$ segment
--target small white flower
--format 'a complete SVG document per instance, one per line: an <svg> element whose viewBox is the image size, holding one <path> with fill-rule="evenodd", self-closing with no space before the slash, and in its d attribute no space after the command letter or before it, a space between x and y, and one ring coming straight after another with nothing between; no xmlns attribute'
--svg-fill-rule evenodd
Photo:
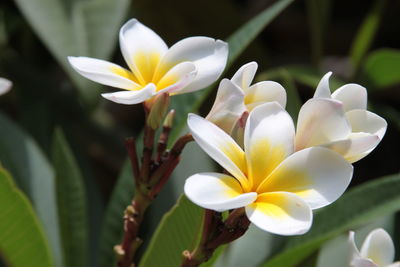
<svg viewBox="0 0 400 267"><path fill-rule="evenodd" d="M107 99L122 104L136 104L147 100L160 93L179 94L190 92L202 89L218 79L226 65L228 53L228 46L225 42L206 37L189 37L178 42L169 49L163 40L153 31L135 19L130 19L121 29L119 34L120 46L123 56L128 65L130 71L117 65L103 60L84 57L68 57L69 61L73 68L83 76L93 81L106 85L127 90L114 93L101 94Z"/></svg>
<svg viewBox="0 0 400 267"><path fill-rule="evenodd" d="M251 85L258 67L256 62L251 62L242 66L234 75L231 80L226 79L222 80L219 86L216 98L212 108L206 118L211 121L228 133L231 133L231 131L238 119L242 116L243 112L249 112L257 106L269 102L278 102L284 109L286 104L286 93L284 88L279 83L271 81L262 81L255 84Z"/></svg>
<svg viewBox="0 0 400 267"><path fill-rule="evenodd" d="M12 86L12 82L4 78L1 78L0 76L0 95L6 94L10 90Z"/></svg>
<svg viewBox="0 0 400 267"><path fill-rule="evenodd" d="M244 132L244 150L226 133L214 124L203 118L193 114L188 116L188 125L194 139L204 151L224 168L230 174L212 173L201 173L193 175L186 180L184 191L189 199L203 208L221 211L245 207L246 214L250 221L263 230L280 235L293 235L305 233L309 230L312 222L312 210L328 205L337 199L345 190L350 182L354 168L338 154L328 149L320 147L313 147L294 153L294 124L289 114L276 102L262 104L252 110L248 118Z"/></svg>
<svg viewBox="0 0 400 267"><path fill-rule="evenodd" d="M361 253L358 249L355 243L354 236L354 232L351 231L349 234L349 243L351 252L350 254L349 267L400 267L400 262L393 262L395 254L395 250L394 245L390 236L384 229L378 228L369 233L363 243L361 249Z"/></svg>
<svg viewBox="0 0 400 267"><path fill-rule="evenodd" d="M384 136L387 126L386 121L382 118L374 113L367 111L367 92L365 88L357 84L347 84L339 88L331 95L329 84L329 78L332 72L328 72L321 80L317 88L313 98L308 101L302 106L298 116L296 139L296 150L300 150L308 147L320 145L331 149L339 153L352 163L361 159L367 155L377 146Z"/></svg>

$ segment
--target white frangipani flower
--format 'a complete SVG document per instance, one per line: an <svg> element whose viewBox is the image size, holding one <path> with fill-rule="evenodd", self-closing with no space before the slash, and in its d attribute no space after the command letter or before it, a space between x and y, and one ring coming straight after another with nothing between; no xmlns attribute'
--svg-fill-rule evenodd
<svg viewBox="0 0 400 267"><path fill-rule="evenodd" d="M269 102L277 101L284 109L286 105L286 91L279 83L272 81L262 81L255 84L251 85L257 70L258 66L256 62L251 62L242 66L234 75L231 80L226 79L222 80L219 86L216 98L212 108L207 117L208 120L213 122L228 133L230 133L235 124L245 111L249 112L257 106Z"/></svg>
<svg viewBox="0 0 400 267"><path fill-rule="evenodd" d="M12 82L4 78L1 78L0 76L0 95L2 95L6 93L10 90L12 86Z"/></svg>
<svg viewBox="0 0 400 267"><path fill-rule="evenodd" d="M123 56L129 67L129 70L112 63L103 60L85 57L68 57L69 61L75 70L83 76L95 82L126 90L113 93L102 94L106 99L123 104L136 104L147 100L160 93L179 94L190 92L202 89L218 79L226 65L228 53L228 46L225 42L206 37L189 37L178 42L169 49L161 38L153 31L135 19L131 19L122 26L119 35L120 46Z"/></svg>
<svg viewBox="0 0 400 267"><path fill-rule="evenodd" d="M298 119L295 147L297 151L309 147L320 145L331 149L341 154L347 160L352 163L361 159L367 155L377 146L384 136L387 126L386 121L381 117L367 110L367 92L365 88L357 84L347 84L339 88L331 95L329 84L329 77L333 74L329 71L321 80L312 99L308 100L301 108Z"/></svg>
<svg viewBox="0 0 400 267"><path fill-rule="evenodd" d="M395 254L395 250L393 242L390 236L384 229L378 228L369 233L363 243L360 252L355 243L354 236L354 232L351 231L349 234L349 243L351 252L350 254L349 267L400 267L400 262L393 262Z"/></svg>
<svg viewBox="0 0 400 267"><path fill-rule="evenodd" d="M199 173L187 178L184 188L185 193L190 200L203 208L221 211L245 207L246 214L250 221L263 230L280 235L295 235L307 232L312 224L312 210L328 205L337 199L345 190L350 182L354 168L338 154L328 149L320 147L309 148L294 153L294 137L295 133L293 121L287 112L276 102L261 105L253 109L249 114L244 133L244 151L228 134L211 122L191 113L188 118L188 125L194 139L204 151L224 168L230 174L214 173Z"/></svg>

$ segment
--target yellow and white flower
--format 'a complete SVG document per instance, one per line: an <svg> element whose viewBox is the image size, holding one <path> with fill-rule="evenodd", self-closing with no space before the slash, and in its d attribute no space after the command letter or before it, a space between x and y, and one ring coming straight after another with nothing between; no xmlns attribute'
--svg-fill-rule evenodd
<svg viewBox="0 0 400 267"><path fill-rule="evenodd" d="M136 104L147 100L160 93L179 94L190 92L202 89L218 79L226 65L228 53L228 46L225 42L206 37L189 37L178 42L169 49L161 38L153 31L135 19L130 19L120 30L119 37L122 54L129 67L129 70L117 65L103 60L85 57L68 57L69 61L75 70L83 76L95 82L126 90L113 93L102 94L106 99L123 104Z"/></svg>
<svg viewBox="0 0 400 267"><path fill-rule="evenodd" d="M393 262L395 254L395 250L393 242L390 236L384 229L378 228L369 233L363 243L360 252L355 243L354 236L354 232L351 231L349 234L349 243L351 252L350 254L349 267L400 267L400 262Z"/></svg>
<svg viewBox="0 0 400 267"><path fill-rule="evenodd" d="M262 81L255 84L251 85L257 70L258 66L256 62L251 62L242 66L234 75L231 80L226 79L222 80L219 86L216 98L212 108L206 118L211 121L228 133L231 133L232 129L239 118L242 116L243 112L249 112L257 106L269 102L277 101L284 109L286 105L286 91L279 83L272 81Z"/></svg>
<svg viewBox="0 0 400 267"><path fill-rule="evenodd" d="M365 88L357 84L347 84L339 88L331 95L329 84L329 78L332 72L328 72L321 80L317 88L313 98L308 101L302 106L298 116L296 139L295 146L297 151L309 147L320 145L332 149L344 156L346 160L352 163L361 159L370 153L379 143L382 139L386 131L387 125L386 121L381 117L367 110L367 92Z"/></svg>
<svg viewBox="0 0 400 267"><path fill-rule="evenodd" d="M0 76L0 95L6 94L10 90L12 86L12 82L4 78L1 78Z"/></svg>
<svg viewBox="0 0 400 267"><path fill-rule="evenodd" d="M287 112L276 101L258 106L251 111L246 124L244 135L244 150L227 134L214 124L203 118L193 114L188 116L188 125L194 139L204 151L224 168L230 174L214 173L199 173L187 178L184 188L185 193L190 200L203 208L221 211L245 207L246 213L250 221L263 230L280 235L295 235L307 232L312 223L312 210L328 205L337 199L345 190L350 182L354 168L337 153L322 147L314 147L294 152L294 139L295 131L293 121Z"/></svg>

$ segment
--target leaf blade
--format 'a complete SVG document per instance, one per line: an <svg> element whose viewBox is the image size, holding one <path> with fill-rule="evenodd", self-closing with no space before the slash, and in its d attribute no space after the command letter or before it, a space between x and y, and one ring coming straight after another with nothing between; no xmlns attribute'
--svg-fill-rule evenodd
<svg viewBox="0 0 400 267"><path fill-rule="evenodd" d="M2 207L0 214L0 253L4 258L7 263L15 267L31 266L34 267L50 267L55 265L50 253L50 249L38 219L27 197L17 188L8 172L4 169L0 167L0 207Z"/></svg>
<svg viewBox="0 0 400 267"><path fill-rule="evenodd" d="M60 226L64 255L65 266L75 266L80 267L88 266L88 233L87 226L88 218L86 217L87 211L85 195L85 190L83 180L76 162L62 131L57 128L53 138L53 146L52 157L56 175L57 197L58 207Z"/></svg>

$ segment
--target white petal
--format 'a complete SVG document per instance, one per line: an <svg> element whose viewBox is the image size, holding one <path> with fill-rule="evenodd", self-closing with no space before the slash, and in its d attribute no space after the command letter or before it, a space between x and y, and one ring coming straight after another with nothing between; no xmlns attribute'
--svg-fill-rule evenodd
<svg viewBox="0 0 400 267"><path fill-rule="evenodd" d="M352 132L360 132L369 133L378 136L381 140L386 132L387 126L387 122L381 117L374 113L364 110L359 109L357 110L353 110L346 112L346 116L352 127Z"/></svg>
<svg viewBox="0 0 400 267"><path fill-rule="evenodd" d="M2 95L8 92L9 91L10 91L12 84L12 82L4 78L1 78L0 76L0 95Z"/></svg>
<svg viewBox="0 0 400 267"><path fill-rule="evenodd" d="M351 133L347 139L343 140L336 141L322 145L325 147L337 152L342 155L345 159L351 163L353 163L361 159L370 153L380 142L380 138L376 135L371 134L367 133Z"/></svg>
<svg viewBox="0 0 400 267"><path fill-rule="evenodd" d="M386 267L400 267L400 262L395 262L391 264Z"/></svg>
<svg viewBox="0 0 400 267"><path fill-rule="evenodd" d="M225 42L206 37L190 37L180 41L171 47L162 59L160 65L159 75L163 74L168 69L177 63L184 61L188 61L193 62L196 66L197 74L193 82L183 89L180 93L185 93L195 91L206 87L218 79L222 73L226 65L228 53L228 46Z"/></svg>
<svg viewBox="0 0 400 267"><path fill-rule="evenodd" d="M349 255L350 257L349 261L350 263L357 259L361 258L360 252L359 251L355 243L355 241L354 237L355 233L352 231L349 232L348 241L350 251Z"/></svg>
<svg viewBox="0 0 400 267"><path fill-rule="evenodd" d="M320 81L318 85L314 94L314 98L331 98L331 93L329 85L329 79L332 74L332 72L327 72Z"/></svg>
<svg viewBox="0 0 400 267"><path fill-rule="evenodd" d="M347 138L351 131L350 125L346 118L341 102L332 99L320 98L314 98L309 100L301 107L298 118L296 137L296 150L304 149L304 148L323 144Z"/></svg>
<svg viewBox="0 0 400 267"><path fill-rule="evenodd" d="M271 81L264 81L255 84L250 87L247 91L245 97L245 102L248 109L250 111L257 106L268 102L272 102L277 101L284 109L286 105L286 92L284 88L279 83Z"/></svg>
<svg viewBox="0 0 400 267"><path fill-rule="evenodd" d="M375 263L380 266L385 266L390 264L393 262L395 251L394 245L390 236L384 229L378 228L373 231L368 235L363 243L360 254L364 258L369 258Z"/></svg>
<svg viewBox="0 0 400 267"><path fill-rule="evenodd" d="M254 202L257 198L257 194L253 192L248 193L244 193L240 183L234 178L228 175L216 173L200 173L191 176L185 181L184 191L187 197L196 204L204 208L219 211L228 210L243 207Z"/></svg>
<svg viewBox="0 0 400 267"><path fill-rule="evenodd" d="M257 201L245 207L246 213L250 221L256 225L256 226L265 231L280 235L298 235L303 234L310 229L312 222L312 213L310 207L299 197L297 195L285 192L274 192L270 193L266 193L258 196Z"/></svg>
<svg viewBox="0 0 400 267"><path fill-rule="evenodd" d="M312 147L296 152L284 160L264 181L257 190L257 193L282 191L294 193L302 198L313 209L321 208L337 200L344 192L347 188L351 180L353 172L353 166L349 163L339 154L323 147Z"/></svg>
<svg viewBox="0 0 400 267"><path fill-rule="evenodd" d="M253 61L242 66L234 75L231 79L231 81L241 88L246 91L250 86L255 76L258 67L257 63Z"/></svg>
<svg viewBox="0 0 400 267"><path fill-rule="evenodd" d="M152 97L156 92L156 88L154 84L148 84L147 86L140 90L136 91L121 91L113 93L106 93L102 94L103 97L116 103L122 104L126 104L128 105L140 103Z"/></svg>
<svg viewBox="0 0 400 267"><path fill-rule="evenodd" d="M196 66L191 62L183 62L176 65L167 72L158 82L156 86L158 92L168 92L171 94L180 94L183 88L192 82L195 78L197 73Z"/></svg>
<svg viewBox="0 0 400 267"><path fill-rule="evenodd" d="M237 179L239 180L243 188L249 189L248 181L244 173L246 170L246 164L245 155L243 151L229 135L212 123L197 115L193 114L188 114L188 126L195 140L200 147L212 158Z"/></svg>
<svg viewBox="0 0 400 267"><path fill-rule="evenodd" d="M136 90L141 87L141 86L134 81L136 79L134 75L129 71L117 65L103 60L85 57L68 57L69 62L76 71L83 76L91 80L105 85L128 90Z"/></svg>
<svg viewBox="0 0 400 267"><path fill-rule="evenodd" d="M162 56L167 52L168 48L162 39L152 30L135 19L131 19L123 25L120 30L119 37L121 51L125 60L132 71L142 83L151 81L151 78Z"/></svg>
<svg viewBox="0 0 400 267"><path fill-rule="evenodd" d="M357 84L347 84L343 86L342 86L332 93L332 98L342 102L344 106L344 110L347 111L355 109L366 109L367 107L367 90L363 87Z"/></svg>
<svg viewBox="0 0 400 267"><path fill-rule="evenodd" d="M276 102L271 102L256 107L250 114L246 124L244 142L248 167L249 171L248 176L254 189L289 155L293 153L294 147L293 141L295 132L293 122L289 114Z"/></svg>
<svg viewBox="0 0 400 267"><path fill-rule="evenodd" d="M220 83L216 97L215 101L206 119L212 122L222 129L227 133L230 134L233 127L235 123L246 110L244 103L244 94L242 90L232 82L227 79L223 79Z"/></svg>

